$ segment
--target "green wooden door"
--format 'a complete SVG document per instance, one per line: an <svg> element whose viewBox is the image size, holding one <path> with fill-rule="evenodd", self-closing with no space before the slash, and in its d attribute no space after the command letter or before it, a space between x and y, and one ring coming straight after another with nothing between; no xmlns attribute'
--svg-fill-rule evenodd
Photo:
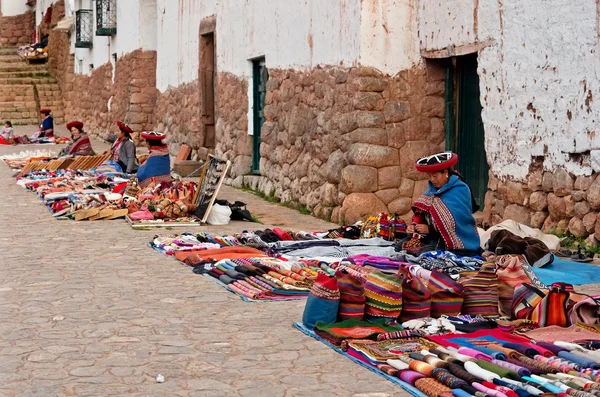
<svg viewBox="0 0 600 397"><path fill-rule="evenodd" d="M264 112L266 96L266 83L268 79L268 72L265 63L265 58L260 58L262 59L253 60L253 145L252 168L253 174L260 174L260 156L261 134L261 130L264 123Z"/></svg>
<svg viewBox="0 0 600 397"><path fill-rule="evenodd" d="M449 122L455 122L455 131L447 127L447 148L456 152L459 156L458 168L471 188L472 192L479 207L483 210L484 199L487 191L489 167L486 156L484 139L485 135L484 128L481 116L482 108L480 101L479 78L477 71L477 54L456 57L456 63L454 73L454 87L456 91L448 93L447 88L447 95L452 95L455 109L454 119L450 118Z"/></svg>

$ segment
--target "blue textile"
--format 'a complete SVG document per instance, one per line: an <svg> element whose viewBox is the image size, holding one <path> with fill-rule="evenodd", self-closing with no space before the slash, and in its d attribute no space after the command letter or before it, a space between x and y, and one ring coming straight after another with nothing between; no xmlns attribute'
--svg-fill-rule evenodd
<svg viewBox="0 0 600 397"><path fill-rule="evenodd" d="M45 118L42 122L42 128L44 131L55 128L54 127L53 122L53 118L51 116L47 118Z"/></svg>
<svg viewBox="0 0 600 397"><path fill-rule="evenodd" d="M170 174L170 159L168 154L163 156L155 156L149 157L143 165L138 168L137 175L138 181L142 182L143 181L150 178L159 176L168 175Z"/></svg>
<svg viewBox="0 0 600 397"><path fill-rule="evenodd" d="M423 195L433 198L433 203L430 212L436 225L436 229L440 232L449 250L462 249L479 252L480 250L480 239L475 224L475 220L472 214L472 208L471 193L469 187L455 175L452 175L447 183L438 190L429 181L429 188ZM438 196L447 210L447 211L435 201ZM420 199L415 203L415 207L427 210L419 205Z"/></svg>
<svg viewBox="0 0 600 397"><path fill-rule="evenodd" d="M452 394L456 397L472 397L472 395L461 389L452 389Z"/></svg>
<svg viewBox="0 0 600 397"><path fill-rule="evenodd" d="M523 379L528 381L529 382L533 382L538 384L550 391L552 393L560 393L564 391L564 390L560 388L549 383L543 382L527 376L524 376Z"/></svg>
<svg viewBox="0 0 600 397"><path fill-rule="evenodd" d="M533 271L543 284L550 285L555 282L564 282L573 285L582 285L587 284L600 283L600 272L598 266L591 264L576 262L555 257L553 262L541 268L532 268Z"/></svg>
<svg viewBox="0 0 600 397"><path fill-rule="evenodd" d="M562 351L558 353L558 357L562 358L566 360L571 361L580 365L585 368L600 369L600 364L590 359L585 358L571 353L566 351Z"/></svg>
<svg viewBox="0 0 600 397"><path fill-rule="evenodd" d="M310 330L314 329L317 321L327 324L331 324L336 322L339 305L339 299L331 300L320 298L315 296L311 293L308 297L304 310L302 320L303 324Z"/></svg>

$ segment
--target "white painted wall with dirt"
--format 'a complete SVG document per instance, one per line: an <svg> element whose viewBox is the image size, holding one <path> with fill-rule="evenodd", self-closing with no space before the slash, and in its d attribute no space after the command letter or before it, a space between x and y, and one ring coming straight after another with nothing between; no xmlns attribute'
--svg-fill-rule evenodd
<svg viewBox="0 0 600 397"><path fill-rule="evenodd" d="M13 16L20 15L28 11L29 7L27 6L25 1L17 0L3 0L1 6L2 16Z"/></svg>
<svg viewBox="0 0 600 397"><path fill-rule="evenodd" d="M276 1L266 0L209 2L197 0L183 1L174 4L169 0L158 0L158 53L157 86L161 91L196 80L198 76L198 58L199 20L216 14L217 22L216 43L218 72L228 72L240 76L249 76L248 60L265 55L267 67L284 69L289 68L299 69L315 67L320 64L350 66L357 63L359 57L360 37L360 2L356 0L322 1L316 0L300 0Z"/></svg>
<svg viewBox="0 0 600 397"><path fill-rule="evenodd" d="M431 1L421 0L418 9L419 39L422 50L437 50L493 39L495 43L479 52L480 99L483 107L482 116L485 128L487 156L496 176L525 180L534 157L544 156L544 169L551 170L563 166L576 175L591 174L593 165L595 171L600 171L600 154L600 134L596 131L600 116L600 102L593 97L598 93L600 69L597 5L595 0L538 0L516 1L478 0L472 2L461 0Z"/></svg>
<svg viewBox="0 0 600 397"><path fill-rule="evenodd" d="M381 0L377 1L361 1L360 30L360 65L374 67L390 75L394 75L400 71L409 69L421 61L417 30L417 13L414 7L415 0Z"/></svg>
<svg viewBox="0 0 600 397"><path fill-rule="evenodd" d="M91 74L90 65L98 67L108 62L115 63L112 54L117 54L117 58L140 48L146 50L156 50L157 42L156 30L157 16L156 0L130 0L117 2L117 34L110 36L95 36L96 22L95 2L88 0L79 0L80 4L76 3L76 9L92 9L94 14L93 29L93 48L76 48L75 53L75 72L82 74ZM75 35L72 35L71 40L75 42Z"/></svg>

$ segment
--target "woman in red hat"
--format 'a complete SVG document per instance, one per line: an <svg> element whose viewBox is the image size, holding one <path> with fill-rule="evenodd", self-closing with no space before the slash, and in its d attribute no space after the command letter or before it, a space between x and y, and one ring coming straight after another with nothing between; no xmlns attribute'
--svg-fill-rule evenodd
<svg viewBox="0 0 600 397"><path fill-rule="evenodd" d="M54 128L53 119L51 115L51 109L45 108L40 110L43 117L42 123L40 126L40 128L30 139L31 142L37 142L44 138L44 141L48 141L49 138L54 138Z"/></svg>
<svg viewBox="0 0 600 397"><path fill-rule="evenodd" d="M141 134L142 138L146 140L146 144L149 150L149 157L139 168L137 174L138 182L140 187L143 188L149 184L153 180L158 182L171 180L170 171L170 159L167 145L162 141L166 138L166 134L154 131L146 131Z"/></svg>
<svg viewBox="0 0 600 397"><path fill-rule="evenodd" d="M110 151L112 160L118 163L121 168L122 172L130 174L137 172L137 165L136 148L131 138L133 131L130 127L120 121L116 122L118 128L115 134L109 134L104 138L112 143Z"/></svg>
<svg viewBox="0 0 600 397"><path fill-rule="evenodd" d="M396 246L396 250L405 250L410 253L417 254L430 251L441 250L450 251L463 256L475 256L481 253L479 236L472 213L476 210L470 188L453 168L459 159L455 153L446 152L419 159L416 163L416 170L428 174L429 180L429 188L413 205L414 216L411 224L406 228L410 238L402 241Z"/></svg>
<svg viewBox="0 0 600 397"><path fill-rule="evenodd" d="M66 127L71 133L72 138L73 142L68 146L64 150L64 154L75 157L76 156L90 156L94 154L89 136L84 132L83 128L84 124L79 121L73 121L68 123Z"/></svg>

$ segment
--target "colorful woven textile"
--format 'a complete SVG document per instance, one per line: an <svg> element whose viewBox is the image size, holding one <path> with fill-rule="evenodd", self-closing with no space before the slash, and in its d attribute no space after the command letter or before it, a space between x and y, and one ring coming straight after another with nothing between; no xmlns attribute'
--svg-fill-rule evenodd
<svg viewBox="0 0 600 397"><path fill-rule="evenodd" d="M486 262L476 274L469 277L463 273L460 280L464 288L464 300L461 312L464 314L479 315L486 318L498 316L498 279L495 270L495 264Z"/></svg>
<svg viewBox="0 0 600 397"><path fill-rule="evenodd" d="M340 302L339 306L338 317L340 320L351 319L362 320L364 316L366 297L365 298L364 284L362 280L353 276L347 271L338 269L335 274L338 283L340 294Z"/></svg>
<svg viewBox="0 0 600 397"><path fill-rule="evenodd" d="M379 341L395 339L400 339L414 337L419 337L424 335L424 332L419 330L401 330L403 331L398 331L379 334L376 339Z"/></svg>
<svg viewBox="0 0 600 397"><path fill-rule="evenodd" d="M431 378L423 378L415 380L414 386L418 389L430 397L441 397L443 393L450 393L452 392L450 388L440 383L436 380Z"/></svg>
<svg viewBox="0 0 600 397"><path fill-rule="evenodd" d="M518 319L531 319L531 315L533 311L539 304L545 296L545 293L530 284L520 284L515 287L512 300L511 317Z"/></svg>
<svg viewBox="0 0 600 397"><path fill-rule="evenodd" d="M426 284L418 278L414 278L409 276L402 282L402 311L400 317L400 321L403 322L415 319L430 317L431 313L431 294Z"/></svg>
<svg viewBox="0 0 600 397"><path fill-rule="evenodd" d="M419 338L409 338L411 339L393 340L389 340L376 342L369 340L346 340L342 342L341 349L349 353L352 351L363 357L368 361L372 363L385 363L389 360L393 360L403 358L405 353L416 352L426 349L432 344L426 340Z"/></svg>
<svg viewBox="0 0 600 397"><path fill-rule="evenodd" d="M374 271L369 274L365 286L365 294L366 298L365 317L367 320L371 320L380 318L384 318L392 320L396 320L400 314L402 309L402 279L399 275L386 273L379 271Z"/></svg>
<svg viewBox="0 0 600 397"><path fill-rule="evenodd" d="M444 315L454 316L460 313L463 303L463 286L459 283L455 281L449 276L438 270L434 269L431 273L428 284L428 288L431 294L431 317L438 318Z"/></svg>
<svg viewBox="0 0 600 397"><path fill-rule="evenodd" d="M374 339L380 334L389 333L402 328L398 326L386 325L385 320L381 320L372 322L366 322L353 319L350 319L332 324L317 323L315 329L315 333L322 338L337 346L341 345L341 342L346 339Z"/></svg>
<svg viewBox="0 0 600 397"><path fill-rule="evenodd" d="M314 329L317 322L321 322L325 324L330 324L336 322L339 305L340 294L336 278L331 278L324 274L319 274L310 291L305 307L302 320L305 326L310 329Z"/></svg>
<svg viewBox="0 0 600 397"><path fill-rule="evenodd" d="M410 370L402 370L398 375L399 378L405 382L414 386L416 381L425 377L424 375L418 372Z"/></svg>
<svg viewBox="0 0 600 397"><path fill-rule="evenodd" d="M443 368L435 368L432 373L433 377L441 383L453 389L457 388L461 388L467 385L466 381L459 378L452 374L447 370Z"/></svg>
<svg viewBox="0 0 600 397"><path fill-rule="evenodd" d="M499 310L501 315L506 316L510 316L511 312L514 289L518 284L533 284L529 275L525 272L524 267L529 265L523 255L502 255L495 258L495 263L497 268L499 303Z"/></svg>
<svg viewBox="0 0 600 397"><path fill-rule="evenodd" d="M564 285L553 286L548 293L539 303L534 309L531 314L531 320L538 323L542 327L554 325L561 327L565 327L569 326L568 305L569 303L570 293Z"/></svg>

